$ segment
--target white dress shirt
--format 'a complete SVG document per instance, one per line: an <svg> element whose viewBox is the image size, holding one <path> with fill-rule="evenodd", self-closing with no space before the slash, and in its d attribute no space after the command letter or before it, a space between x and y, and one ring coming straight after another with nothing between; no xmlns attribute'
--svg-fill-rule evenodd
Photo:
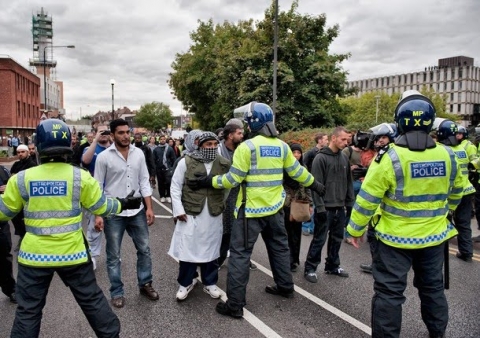
<svg viewBox="0 0 480 338"><path fill-rule="evenodd" d="M134 197L148 197L152 195L152 191L149 180L149 175L143 151L133 145L130 145L128 155L126 161L123 156L117 149L115 143L97 156L94 177L99 183L104 192L107 197L112 197L125 198L133 189L135 192ZM125 210L117 216L134 216L144 207L142 203L139 209Z"/></svg>

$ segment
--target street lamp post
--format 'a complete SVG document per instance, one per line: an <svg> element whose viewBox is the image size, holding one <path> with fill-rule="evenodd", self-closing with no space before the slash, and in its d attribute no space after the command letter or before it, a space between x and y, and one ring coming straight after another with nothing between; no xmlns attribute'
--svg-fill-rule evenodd
<svg viewBox="0 0 480 338"><path fill-rule="evenodd" d="M273 117L275 122L277 95L277 78L278 56L278 0L275 0L274 29L274 49L273 72L273 99L272 108L274 116Z"/></svg>
<svg viewBox="0 0 480 338"><path fill-rule="evenodd" d="M50 45L48 45L43 48L43 65L44 89L44 111L46 112L48 111L47 98L47 88L46 83L47 85L46 76L46 49L49 48L70 48L72 49L76 47L73 45L56 46Z"/></svg>
<svg viewBox="0 0 480 338"><path fill-rule="evenodd" d="M380 96L378 95L375 96L376 102L376 121L374 122L378 123L378 116L379 108L378 104L379 106L379 102Z"/></svg>
<svg viewBox="0 0 480 338"><path fill-rule="evenodd" d="M115 80L113 79L111 79L110 82L112 90L112 122L115 118L114 109L114 90Z"/></svg>

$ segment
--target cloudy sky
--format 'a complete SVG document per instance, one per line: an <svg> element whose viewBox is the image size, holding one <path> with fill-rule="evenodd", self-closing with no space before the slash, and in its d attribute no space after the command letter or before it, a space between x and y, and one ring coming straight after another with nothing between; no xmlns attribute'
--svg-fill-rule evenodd
<svg viewBox="0 0 480 338"><path fill-rule="evenodd" d="M75 44L75 49L54 49L54 57L57 61L57 79L64 81L65 106L68 118L83 115L91 115L100 110L111 110L111 92L110 79L115 79L115 108L127 106L131 109L138 109L142 104L153 101L160 101L169 104L175 115L181 114L181 104L173 98L167 80L176 53L188 51L190 43L189 32L196 30L199 20L205 21L211 18L216 22L263 18L265 9L271 4L270 0L87 0L77 2L61 0L0 0L0 54L7 54L28 69L28 59L32 57L31 16L43 7L53 19L54 45ZM439 58L462 55L476 58L475 64L480 66L480 45L478 35L480 31L480 6L476 0L300 0L299 13L314 15L326 13L328 26L340 25L340 34L331 47L331 53L351 53L351 58L342 66L348 72L350 80L421 70L426 66L435 66ZM291 0L279 0L280 10L287 10L291 4Z"/></svg>

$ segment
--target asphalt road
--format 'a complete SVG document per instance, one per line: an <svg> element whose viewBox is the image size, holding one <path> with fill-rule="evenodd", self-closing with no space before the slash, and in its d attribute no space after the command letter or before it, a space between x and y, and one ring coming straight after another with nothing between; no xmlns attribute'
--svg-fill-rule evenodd
<svg viewBox="0 0 480 338"><path fill-rule="evenodd" d="M247 292L247 304L244 319L237 320L221 316L214 309L217 302L202 291L202 286L198 285L184 302L177 302L175 296L178 286L177 281L178 263L167 254L174 226L169 210L170 205L155 202L154 207L157 218L155 223L150 229L150 244L153 261L154 286L160 294L160 301L152 302L140 295L136 283L136 253L130 238L125 234L122 253L122 278L125 285L126 307L115 310L120 319L122 327L121 337L263 337L370 337L370 306L373 289L373 276L360 272L359 264L369 262L370 254L366 243L358 250L347 244L342 245L340 255L343 268L350 273L350 278L345 278L323 274L323 262L319 267L319 282L313 285L303 278L303 261L298 273L294 273L296 291L294 299L286 299L265 293L265 286L273 283L265 247L261 239L257 241L252 258L260 269L251 272ZM480 254L477 246L473 263L465 263L451 255L451 287L446 293L450 307L450 319L446 335L451 338L480 337L480 321L478 317L480 305ZM40 337L66 337L71 338L95 336L71 294L59 278L55 277L51 285L44 312ZM402 337L426 338L429 334L421 319L419 301L416 290L412 285L413 274L410 273L405 303L403 308ZM9 336L14 317L15 307L0 293L0 338ZM98 283L108 297L109 284L106 269L105 255L102 255L96 272ZM302 236L301 258L306 256L311 236ZM227 268L221 268L218 287L225 291ZM15 245L18 239L14 236ZM154 194L158 199L158 191Z"/></svg>

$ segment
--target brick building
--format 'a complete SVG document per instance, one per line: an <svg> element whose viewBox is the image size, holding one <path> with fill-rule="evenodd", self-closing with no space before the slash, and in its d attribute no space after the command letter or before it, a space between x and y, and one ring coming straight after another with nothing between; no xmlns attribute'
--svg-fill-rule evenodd
<svg viewBox="0 0 480 338"><path fill-rule="evenodd" d="M0 146L7 147L7 139L8 135L16 135L24 142L24 138L32 135L41 118L40 105L40 79L13 59L7 56L0 56L0 133L1 139Z"/></svg>

